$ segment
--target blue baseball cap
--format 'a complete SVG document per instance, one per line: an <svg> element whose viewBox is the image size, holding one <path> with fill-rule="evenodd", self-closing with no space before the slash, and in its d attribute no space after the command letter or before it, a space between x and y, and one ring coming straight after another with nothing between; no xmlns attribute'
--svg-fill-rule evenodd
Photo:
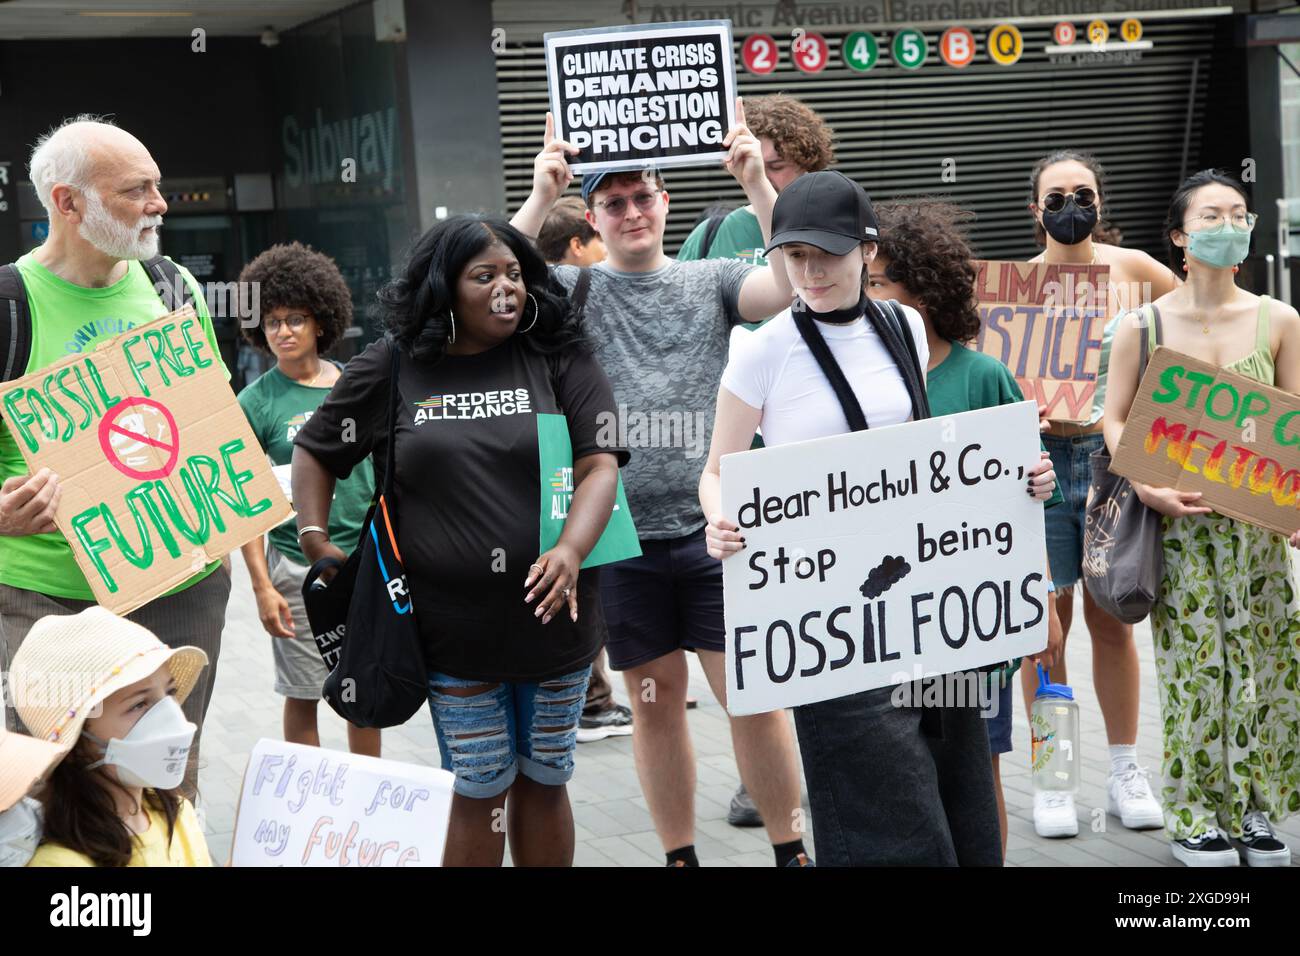
<svg viewBox="0 0 1300 956"><path fill-rule="evenodd" d="M647 166L641 170L631 169L604 171L584 174L581 184L581 195L584 202L588 201L591 194L599 187L606 177L612 174L630 173L637 173L654 178L661 178L660 170L653 166Z"/></svg>

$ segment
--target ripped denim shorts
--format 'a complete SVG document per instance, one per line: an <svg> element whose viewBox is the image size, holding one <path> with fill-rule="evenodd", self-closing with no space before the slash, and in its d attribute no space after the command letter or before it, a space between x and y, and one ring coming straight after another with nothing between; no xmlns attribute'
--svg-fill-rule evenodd
<svg viewBox="0 0 1300 956"><path fill-rule="evenodd" d="M591 671L590 666L578 671L536 683L495 683L463 679L432 671L428 676L429 702L443 767L455 774L455 793L480 800L497 796L509 789L518 772L543 785L561 786L573 777L577 727ZM465 696L465 689L487 688Z"/></svg>

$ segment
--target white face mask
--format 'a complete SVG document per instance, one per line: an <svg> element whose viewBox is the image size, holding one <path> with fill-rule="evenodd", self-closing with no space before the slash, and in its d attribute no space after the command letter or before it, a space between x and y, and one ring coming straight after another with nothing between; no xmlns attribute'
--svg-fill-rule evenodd
<svg viewBox="0 0 1300 956"><path fill-rule="evenodd" d="M0 813L0 868L25 866L34 854L42 834L41 804L29 797L23 797L14 806Z"/></svg>
<svg viewBox="0 0 1300 956"><path fill-rule="evenodd" d="M189 752L197 727L186 719L180 706L172 695L162 698L145 713L124 738L112 738L106 743L87 731L82 732L106 751L103 758L89 765L88 770L107 764L115 766L119 781L126 786L137 786L165 790L175 789L183 779Z"/></svg>

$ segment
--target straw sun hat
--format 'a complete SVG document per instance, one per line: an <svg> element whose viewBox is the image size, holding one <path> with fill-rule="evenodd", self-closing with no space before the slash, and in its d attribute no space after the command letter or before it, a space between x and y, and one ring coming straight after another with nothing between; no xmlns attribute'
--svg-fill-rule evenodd
<svg viewBox="0 0 1300 956"><path fill-rule="evenodd" d="M177 683L176 701L181 704L193 689L201 671L209 659L199 647L169 648L148 630L101 607L94 606L74 615L44 617L36 622L14 656L10 671L10 686L15 708L34 738L72 748L87 717L97 716L96 707L112 694L153 674L160 667L166 665Z"/></svg>
<svg viewBox="0 0 1300 956"><path fill-rule="evenodd" d="M67 747L10 732L0 723L0 813L12 807L67 753Z"/></svg>

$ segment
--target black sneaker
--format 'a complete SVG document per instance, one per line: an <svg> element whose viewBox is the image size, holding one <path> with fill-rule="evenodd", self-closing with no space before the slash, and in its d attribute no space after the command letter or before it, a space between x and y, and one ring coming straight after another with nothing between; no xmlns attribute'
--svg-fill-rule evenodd
<svg viewBox="0 0 1300 956"><path fill-rule="evenodd" d="M608 737L631 735L633 731L631 710L623 705L616 704L608 710L593 716L581 715L576 735L577 743L583 743L597 741Z"/></svg>
<svg viewBox="0 0 1300 956"><path fill-rule="evenodd" d="M1171 843L1171 850L1175 858L1189 867L1227 867L1240 865L1239 854L1222 832L1214 828L1210 828L1205 832L1194 838L1176 840Z"/></svg>
<svg viewBox="0 0 1300 956"><path fill-rule="evenodd" d="M785 864L785 867L816 867L815 861L805 853L801 852Z"/></svg>
<svg viewBox="0 0 1300 956"><path fill-rule="evenodd" d="M1246 814L1243 823L1243 835L1238 840L1244 852L1246 862L1248 866L1257 867L1290 866L1291 854L1289 848L1277 838L1265 815L1257 810Z"/></svg>
<svg viewBox="0 0 1300 956"><path fill-rule="evenodd" d="M730 825L738 827L761 827L763 823L761 816L755 804L742 783L735 792L731 801L727 821Z"/></svg>

